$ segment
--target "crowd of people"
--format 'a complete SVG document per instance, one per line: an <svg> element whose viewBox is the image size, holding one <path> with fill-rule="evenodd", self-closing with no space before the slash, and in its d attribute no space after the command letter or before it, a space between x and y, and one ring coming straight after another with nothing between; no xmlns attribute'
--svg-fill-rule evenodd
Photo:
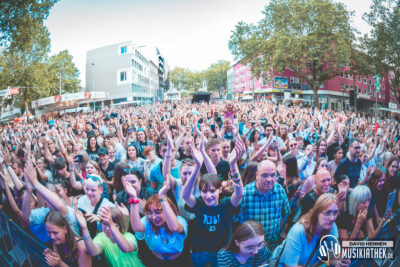
<svg viewBox="0 0 400 267"><path fill-rule="evenodd" d="M400 176L399 172L400 142L399 123L392 119L371 117L365 114L287 105L279 105L266 101L243 103L225 101L209 104L174 103L124 108L105 108L96 112L56 116L45 121L34 120L4 125L0 133L1 148L0 159L0 209L38 240L49 247L42 254L49 266L147 266L151 267L188 266L310 266L321 263L317 247L321 238L329 235L345 240L373 240L386 237L393 239L400 212ZM344 267L354 263L348 259L331 259L329 265ZM388 207L389 194L396 193L393 205Z"/></svg>

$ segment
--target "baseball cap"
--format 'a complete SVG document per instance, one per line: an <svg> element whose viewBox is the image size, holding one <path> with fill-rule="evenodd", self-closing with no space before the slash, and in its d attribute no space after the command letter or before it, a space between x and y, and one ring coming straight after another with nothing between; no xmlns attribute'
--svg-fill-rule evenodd
<svg viewBox="0 0 400 267"><path fill-rule="evenodd" d="M108 155L108 151L106 147L102 147L100 148L99 149L98 154L101 155Z"/></svg>

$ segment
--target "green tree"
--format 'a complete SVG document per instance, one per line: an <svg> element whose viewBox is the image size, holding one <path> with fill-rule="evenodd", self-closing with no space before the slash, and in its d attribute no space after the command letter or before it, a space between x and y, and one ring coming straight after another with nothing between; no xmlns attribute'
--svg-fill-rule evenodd
<svg viewBox="0 0 400 267"><path fill-rule="evenodd" d="M15 39L15 35L22 33L21 29L25 26L29 26L30 25L29 21L34 21L40 24L48 17L50 10L53 6L59 0L0 0L0 46L7 46L11 41Z"/></svg>
<svg viewBox="0 0 400 267"><path fill-rule="evenodd" d="M0 2L0 16L2 19L0 23L1 36L0 41L4 47L0 55L0 88L4 89L8 86L20 87L19 95L15 96L10 99L3 101L5 105L11 105L27 108L29 103L36 99L56 94L59 92L59 76L61 73L62 90L66 92L73 92L79 90L79 82L78 78L79 72L72 61L72 57L67 51L63 51L53 56L49 57L50 47L50 37L48 31L42 22L47 18L50 8L58 1L42 0L19 0L15 1L8 0Z"/></svg>
<svg viewBox="0 0 400 267"><path fill-rule="evenodd" d="M340 74L349 62L351 55L352 45L355 39L355 31L350 24L350 19L352 15L343 4L334 2L330 0L271 0L262 13L266 16L256 24L237 23L229 42L229 46L235 57L250 65L252 72L257 77L263 76L271 72L282 72L286 68L290 68L296 72L302 82L306 82L312 89L314 94L314 105L318 107L318 90L321 84Z"/></svg>
<svg viewBox="0 0 400 267"><path fill-rule="evenodd" d="M202 87L203 73L204 72L200 72L192 71L188 69L179 67L175 67L171 72L170 70L170 79L171 81L178 90L196 91L200 88Z"/></svg>
<svg viewBox="0 0 400 267"><path fill-rule="evenodd" d="M364 20L368 22L372 29L370 34L364 36L362 42L366 51L371 58L375 67L375 71L382 77L389 76L390 89L396 98L397 102L400 103L400 20L400 0L373 0L370 12L364 15Z"/></svg>
<svg viewBox="0 0 400 267"><path fill-rule="evenodd" d="M231 66L230 62L222 60L212 64L211 65L206 71L205 69L204 75L207 82L207 87L209 91L219 92L221 98L221 91L223 87L226 87L227 76L227 72L228 70Z"/></svg>

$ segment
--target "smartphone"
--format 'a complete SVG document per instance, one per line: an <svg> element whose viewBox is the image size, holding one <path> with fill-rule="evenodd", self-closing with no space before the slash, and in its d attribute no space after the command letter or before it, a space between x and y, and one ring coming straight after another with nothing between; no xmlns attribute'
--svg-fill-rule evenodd
<svg viewBox="0 0 400 267"><path fill-rule="evenodd" d="M83 156L81 155L76 155L74 158L74 162L78 163L82 163L83 161Z"/></svg>

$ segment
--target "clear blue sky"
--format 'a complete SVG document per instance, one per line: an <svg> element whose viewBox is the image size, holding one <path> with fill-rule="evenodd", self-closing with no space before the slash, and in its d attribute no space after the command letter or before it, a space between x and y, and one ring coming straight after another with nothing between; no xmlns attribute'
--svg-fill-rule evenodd
<svg viewBox="0 0 400 267"><path fill-rule="evenodd" d="M60 0L51 10L46 24L51 35L52 54L68 49L74 58L74 62L80 71L81 85L85 86L85 69L86 51L111 44L126 41L133 41L138 45L157 46L168 61L171 68L175 66L185 67L194 70L201 70L220 59L227 60L233 62L233 57L228 47L228 41L231 33L238 21L255 22L263 17L261 13L267 1L262 0L124 0ZM363 32L367 32L368 28L361 18L362 14L368 11L371 0L341 0L351 10L356 11L352 23Z"/></svg>

